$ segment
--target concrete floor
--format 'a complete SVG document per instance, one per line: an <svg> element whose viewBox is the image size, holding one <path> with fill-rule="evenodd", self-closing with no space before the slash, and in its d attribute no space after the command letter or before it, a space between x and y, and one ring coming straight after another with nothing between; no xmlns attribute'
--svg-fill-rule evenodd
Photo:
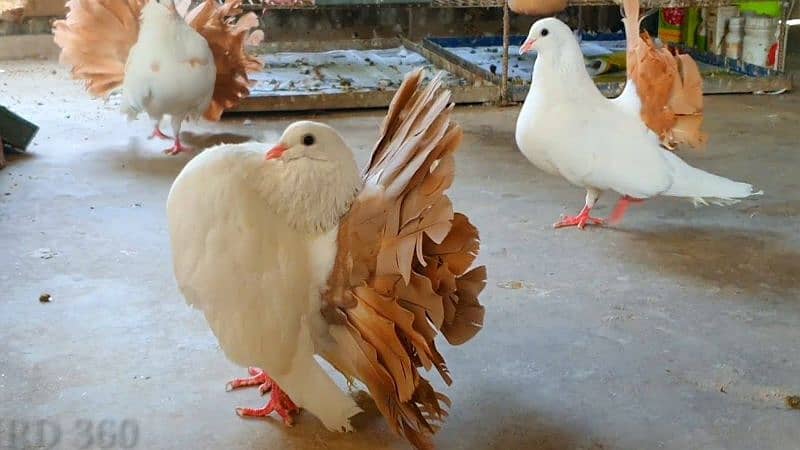
<svg viewBox="0 0 800 450"><path fill-rule="evenodd" d="M456 382L447 392L454 401L450 419L435 441L444 449L800 449L800 412L788 409L783 398L800 392L800 157L800 103L797 96L707 96L708 129L713 139L707 153L685 156L699 167L756 184L766 195L728 208L693 208L690 202L660 198L632 209L623 225L611 229L554 231L549 225L562 213L573 213L583 204L583 192L530 166L512 144L516 108L458 108L456 116L468 132L458 159L458 178L451 196L482 230L481 262L489 266L489 284L482 299L487 308L486 330L460 349L442 346ZM47 419L62 430L61 448L76 448L82 441L80 419L138 422L141 449L404 449L408 446L390 433L373 406L355 420L357 434L339 435L326 432L317 420L304 413L295 427L287 430L277 420L245 421L233 414L236 406L262 406L255 390L225 393L224 382L245 372L226 361L200 314L186 307L173 281L164 208L169 186L189 156L168 157L159 153L165 143L144 140L152 125L145 120L127 124L114 105L90 100L55 62L0 63L0 100L42 127L29 155L14 158L0 174L0 449L8 443L9 419ZM274 140L294 117L232 117L217 125L187 125L186 140L197 145L249 137ZM375 138L382 111L321 116L342 131L363 163ZM600 215L609 213L612 197L601 198ZM48 305L37 300L45 291L54 298Z"/></svg>

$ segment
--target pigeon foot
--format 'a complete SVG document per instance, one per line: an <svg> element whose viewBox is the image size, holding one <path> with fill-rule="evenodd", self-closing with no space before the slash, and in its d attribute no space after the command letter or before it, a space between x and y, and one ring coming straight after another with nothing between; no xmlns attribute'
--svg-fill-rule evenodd
<svg viewBox="0 0 800 450"><path fill-rule="evenodd" d="M154 129L154 130L150 136L147 138L150 139L157 138L167 140L172 139L171 137L163 133L157 125Z"/></svg>
<svg viewBox="0 0 800 450"><path fill-rule="evenodd" d="M294 416L299 413L300 409L278 385L265 373L261 369L250 367L248 371L252 377L233 380L227 384L226 390L230 390L242 387L259 385L259 391L263 394L267 392L271 392L271 396L266 406L262 408L237 408L236 413L242 417L266 417L276 412L282 419L286 426L292 426L294 422Z"/></svg>
<svg viewBox="0 0 800 450"><path fill-rule="evenodd" d="M552 225L555 229L574 226L582 230L587 225L596 225L601 226L605 224L605 220L592 217L590 215L591 207L585 206L577 216L562 216L562 220Z"/></svg>
<svg viewBox="0 0 800 450"><path fill-rule="evenodd" d="M248 371L251 377L245 378L238 378L231 381L226 385L226 391L230 391L244 387L259 386L259 392L263 395L269 392L272 388L274 383L261 369L249 366Z"/></svg>
<svg viewBox="0 0 800 450"><path fill-rule="evenodd" d="M177 155L182 152L187 152L191 150L187 147L181 144L180 138L176 138L173 146L169 148L164 150L164 153L173 156Z"/></svg>

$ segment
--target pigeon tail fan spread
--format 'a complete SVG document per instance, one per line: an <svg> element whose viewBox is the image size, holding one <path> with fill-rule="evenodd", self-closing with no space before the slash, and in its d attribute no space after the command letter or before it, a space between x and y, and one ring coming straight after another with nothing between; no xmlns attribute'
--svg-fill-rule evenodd
<svg viewBox="0 0 800 450"><path fill-rule="evenodd" d="M105 97L123 85L129 53L139 37L141 12L149 0L68 0L66 4L68 11L66 18L53 23L54 40L61 49L60 62L71 67L72 77L85 82L88 92L95 97ZM260 70L263 66L258 59L246 54L245 45L259 44L264 34L259 30L250 33L251 29L258 26L258 20L253 13L245 14L236 20L234 16L241 14L241 0L228 0L221 6L213 0L206 0L186 14L185 18L195 30L207 40L214 56L217 74L212 102L203 116L210 120L219 120L223 110L234 107L249 94L250 81L246 73Z"/></svg>
<svg viewBox="0 0 800 450"><path fill-rule="evenodd" d="M454 154L462 140L462 129L450 119L453 106L450 92L442 89L441 72L423 89L423 71L416 70L407 75L395 96L382 126L381 136L363 173L364 186L340 226L338 237L339 248L325 300L328 320L344 325L332 332L337 343L335 350L322 355L342 372L365 383L380 410L391 426L418 449L434 448L430 438L447 416L448 398L434 389L418 370L435 368L448 385L452 381L444 360L434 344L439 331L453 346L466 342L482 328L484 311L477 298L486 283L485 267L470 268L479 250L478 231L463 214L454 213L446 192L454 178Z"/></svg>
<svg viewBox="0 0 800 450"><path fill-rule="evenodd" d="M656 133L665 147L673 149L684 144L697 149L705 148L708 136L702 131L703 115L703 103L702 78L696 62L688 55L673 55L667 48L657 48L647 32L639 33L639 0L622 0L624 11L624 22L627 44L627 65L628 82L622 94L616 101L636 111L648 127Z"/></svg>
<svg viewBox="0 0 800 450"><path fill-rule="evenodd" d="M71 67L72 76L85 82L88 92L94 97L104 97L121 86L124 78L125 64L130 50L136 42L140 28L139 20L141 12L148 0L129 0L109 1L87 0L68 0L66 4L68 11L65 19L54 21L54 41L62 49L59 58L60 62Z"/></svg>
<svg viewBox="0 0 800 450"><path fill-rule="evenodd" d="M258 45L264 38L262 30L249 31L259 26L258 17L252 12L242 15L241 0L226 0L222 6L214 0L206 0L186 15L185 20L207 40L214 56L217 73L212 101L204 116L207 120L218 121L224 111L237 106L241 100L249 95L252 82L248 77L248 73L258 72L263 69L263 64L259 58L248 54L245 50L246 45Z"/></svg>

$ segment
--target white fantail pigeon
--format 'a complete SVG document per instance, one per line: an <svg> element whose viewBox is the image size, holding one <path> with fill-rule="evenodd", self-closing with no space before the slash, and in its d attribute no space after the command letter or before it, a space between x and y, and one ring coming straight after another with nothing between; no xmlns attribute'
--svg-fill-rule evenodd
<svg viewBox="0 0 800 450"><path fill-rule="evenodd" d="M241 416L264 416L276 411L288 425L299 408L308 409L330 430L351 430L349 418L360 411L350 396L341 391L313 357L320 355L348 379L363 382L391 427L418 449L433 448L430 438L445 418L450 401L431 386L418 369L436 369L447 384L452 380L434 340L440 331L450 344L458 345L472 338L482 327L484 310L477 299L487 280L485 267L471 268L479 249L478 231L463 214L455 213L445 192L454 180L454 154L462 139L462 129L452 120L451 92L442 89L441 73L423 88L421 69L408 74L392 101L371 158L361 175L345 140L328 125L303 120L288 127L276 145L267 151L260 142L220 146L207 150L190 161L176 179L169 194L167 209L176 280L188 303L201 310L228 358L250 370L251 378L234 380L229 387L260 385L263 392L272 391L266 408L237 410Z"/></svg>
<svg viewBox="0 0 800 450"><path fill-rule="evenodd" d="M609 218L612 224L620 221L630 203L659 195L691 198L696 203L707 203L705 199L722 206L756 194L750 184L736 182L692 167L670 151L661 146L661 140L675 137L666 133L662 139L648 127L641 114L642 100L634 108L638 94L635 83L628 82L635 89L628 89L625 99L609 100L602 95L586 71L579 45L568 26L554 17L536 21L520 50L521 54L536 50L538 54L534 67L531 87L517 120L516 141L522 153L536 166L548 173L565 177L570 183L587 189L585 206L577 216L565 217L554 227L596 225L606 222L589 215L601 191L612 190L623 196Z"/></svg>
<svg viewBox="0 0 800 450"><path fill-rule="evenodd" d="M202 117L214 121L219 120L224 110L234 107L249 93L250 81L247 74L261 69L263 65L258 59L245 53L245 44L257 44L263 37L262 31L249 32L259 24L254 13L241 15L241 0L227 0L222 6L214 0L206 0L189 12L189 1L181 0L178 5L172 0L67 0L69 10L66 19L54 22L54 40L61 48L60 62L72 67L72 77L85 81L90 95L107 96L118 88L122 88L122 110L131 120L143 112L156 122L152 137L169 138L160 131L159 124L165 115L170 116L175 137L173 147L165 151L174 155L185 149L180 140L180 129L184 120Z"/></svg>

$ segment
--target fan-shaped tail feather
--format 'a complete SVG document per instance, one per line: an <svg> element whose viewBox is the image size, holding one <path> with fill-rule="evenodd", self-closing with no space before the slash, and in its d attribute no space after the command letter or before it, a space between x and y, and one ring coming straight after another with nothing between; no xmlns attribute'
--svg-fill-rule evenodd
<svg viewBox="0 0 800 450"><path fill-rule="evenodd" d="M218 121L224 111L236 106L250 94L251 81L248 74L263 69L263 64L258 57L248 54L246 47L260 44L263 39L263 32L260 30L250 31L259 26L259 20L253 12L242 15L241 0L227 0L221 5L214 0L206 0L186 14L186 21L207 40L214 56L217 73L212 101L204 116L207 120Z"/></svg>
<svg viewBox="0 0 800 450"><path fill-rule="evenodd" d="M435 391L418 369L436 369L447 384L453 382L443 357L436 348L435 338L441 332L451 344L458 345L472 338L482 327L484 311L477 298L485 286L486 272L484 266L470 270L479 250L478 231L463 214L454 213L445 191L451 186L455 173L454 153L462 140L462 129L450 119L452 108L450 92L442 89L441 77L437 76L423 89L423 71L417 70L408 75L393 99L369 164L364 171L365 186L342 221L339 232L339 251L329 284L334 288L326 294L327 311L338 318L331 322L344 326L346 337L339 336L339 355L328 359L337 367L351 367L355 373L345 373L366 384L379 409L393 428L419 449L434 448L430 438L447 416L449 398Z"/></svg>
<svg viewBox="0 0 800 450"><path fill-rule="evenodd" d="M628 78L635 83L637 93L641 103L641 116L646 125L658 135L663 145L671 150L684 144L700 150L706 146L707 136L702 130L703 108L702 78L696 62L688 55L673 55L667 48L657 48L647 32L639 33L639 0L622 0L625 14L624 21L627 43L627 64Z"/></svg>
<svg viewBox="0 0 800 450"><path fill-rule="evenodd" d="M71 66L72 77L84 81L88 92L94 97L104 97L122 85L126 60L129 52L137 40L139 29L139 17L147 0L68 0L66 4L68 11L66 18L53 22L54 42L61 48L59 60L63 64Z"/></svg>

